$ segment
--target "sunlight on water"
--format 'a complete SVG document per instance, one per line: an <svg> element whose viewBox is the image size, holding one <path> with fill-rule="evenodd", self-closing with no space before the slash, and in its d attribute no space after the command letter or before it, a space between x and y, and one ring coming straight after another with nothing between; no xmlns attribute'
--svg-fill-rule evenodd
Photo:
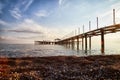
<svg viewBox="0 0 120 80"><path fill-rule="evenodd" d="M63 55L68 56L72 55L76 56L80 56L95 55L101 55L100 46L100 37L93 37L92 39L92 43L95 43L93 44L92 44L92 48L91 52L89 49L89 45L88 44L88 49L87 53L83 53L86 51L82 51L81 41L79 47L79 49L80 47L79 52L76 47L77 47L76 44L74 49L66 47L67 46L55 45L41 45L25 44L0 44L0 57L36 57L51 56L61 56ZM115 42L111 40L111 41L108 42L108 40L106 40L105 45L105 53L106 55L115 54L120 54L120 47L119 42ZM97 38L99 39L96 39Z"/></svg>
<svg viewBox="0 0 120 80"><path fill-rule="evenodd" d="M77 51L66 48L64 46L56 45L37 45L23 44L1 44L0 49L0 56L5 57L39 57L48 56L52 56L67 55L65 56L73 55L82 56L85 54L78 54Z"/></svg>

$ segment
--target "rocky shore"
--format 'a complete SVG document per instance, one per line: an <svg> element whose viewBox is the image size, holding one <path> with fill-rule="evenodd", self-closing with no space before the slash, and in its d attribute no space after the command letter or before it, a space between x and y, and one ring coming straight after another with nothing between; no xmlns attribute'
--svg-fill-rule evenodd
<svg viewBox="0 0 120 80"><path fill-rule="evenodd" d="M105 56L89 56L85 57L67 56L62 56L44 57L36 57L14 58L0 58L0 80L120 80L120 55L109 55Z"/></svg>

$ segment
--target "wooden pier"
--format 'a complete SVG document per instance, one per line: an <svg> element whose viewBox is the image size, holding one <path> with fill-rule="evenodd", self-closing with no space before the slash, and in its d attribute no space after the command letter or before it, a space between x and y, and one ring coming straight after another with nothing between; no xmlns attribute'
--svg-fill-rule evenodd
<svg viewBox="0 0 120 80"><path fill-rule="evenodd" d="M79 50L79 45L80 47L79 42L80 44L79 40L81 39L82 44L81 47L82 45L82 50L86 50L85 51L86 54L88 50L88 43L89 45L89 49L91 52L91 46L92 42L91 44L91 38L94 36L101 36L101 53L104 54L105 52L105 42L104 35L106 34L115 33L120 31L120 24L116 24L115 19L115 9L113 9L113 25L107 26L100 28L99 29L98 17L96 17L96 22L97 26L96 24L97 29L93 30L91 30L91 23L89 20L89 31L88 32L84 32L84 24L83 27L83 32L84 33L80 34L80 30L78 30L79 34L71 37L66 38L57 42L57 44L65 45L63 44L67 45L71 45L72 48L76 47L75 46L75 42L77 39L77 50ZM89 39L89 44L88 41L88 37Z"/></svg>
<svg viewBox="0 0 120 80"><path fill-rule="evenodd" d="M91 42L91 38L94 36L101 36L101 53L104 54L105 52L105 42L104 35L106 34L115 33L120 31L120 24L116 24L115 19L115 9L113 9L113 25L111 25L100 28L98 24L98 17L96 17L96 22L97 26L96 24L97 29L93 30L91 30L91 23L89 20L89 31L88 32L84 32L84 24L83 27L83 33L80 34L80 30L79 28L78 31L79 34L78 35L75 35L71 37L66 38L61 40L59 39L58 41L52 42L46 41L48 42L42 41L36 41L35 44L54 44L65 45L72 48L73 50L77 44L77 50L79 50L80 46L80 42L82 42L81 47L82 45L82 50L86 51L85 52L86 54L89 49L91 51L91 47L92 43ZM76 34L76 30L75 29L75 34ZM89 37L89 42L88 40ZM89 44L89 48L88 47Z"/></svg>
<svg viewBox="0 0 120 80"><path fill-rule="evenodd" d="M53 41L35 41L35 43L34 41L35 45L53 45L57 43Z"/></svg>
<svg viewBox="0 0 120 80"><path fill-rule="evenodd" d="M89 38L89 50L91 50L91 38L94 36L99 36L100 34L101 38L101 53L104 54L105 48L105 44L104 35L106 34L119 32L120 30L120 24L113 24L115 25L105 26L107 27L97 28L99 29L89 31L78 35L74 36L61 40L57 42L57 44L64 45L64 44L67 45L71 45L73 49L75 45L75 40L77 40L77 50L79 50L79 43L80 41L78 40L82 39L81 43L82 41L82 50L84 50L84 45L85 47L85 53L87 53L88 49L88 40L87 42L88 39L86 38Z"/></svg>

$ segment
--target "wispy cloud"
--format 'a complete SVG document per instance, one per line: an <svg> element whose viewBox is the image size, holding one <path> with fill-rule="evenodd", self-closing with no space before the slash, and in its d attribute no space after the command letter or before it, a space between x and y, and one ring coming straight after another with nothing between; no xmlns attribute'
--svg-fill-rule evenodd
<svg viewBox="0 0 120 80"><path fill-rule="evenodd" d="M111 10L103 13L99 13L98 16L101 17L105 17L111 15L112 11Z"/></svg>
<svg viewBox="0 0 120 80"><path fill-rule="evenodd" d="M1 35L0 37L0 41L4 40L4 39Z"/></svg>
<svg viewBox="0 0 120 80"><path fill-rule="evenodd" d="M35 13L35 15L39 17L45 17L49 15L47 11L45 10L41 10Z"/></svg>
<svg viewBox="0 0 120 80"><path fill-rule="evenodd" d="M0 15L2 12L3 6L4 5L0 3Z"/></svg>
<svg viewBox="0 0 120 80"><path fill-rule="evenodd" d="M27 1L25 5L24 11L26 11L33 2L35 0L27 0Z"/></svg>
<svg viewBox="0 0 120 80"><path fill-rule="evenodd" d="M57 34L55 36L55 32L56 30L46 28L45 26L42 26L34 21L34 20L29 19L25 19L23 23L20 24L22 25L17 24L19 25L17 29L18 30L24 30L22 32L26 31L26 33L27 33L31 32L33 35L28 34L27 39L29 37L35 39L35 38L32 37L36 37L37 41L38 40L46 40L47 38L47 40L51 39L49 40L54 39ZM39 36L37 37L35 36ZM20 33L20 32L19 31L19 33ZM26 37L26 36L25 35L25 37Z"/></svg>
<svg viewBox="0 0 120 80"><path fill-rule="evenodd" d="M14 8L10 10L9 10L11 14L11 16L15 17L13 18L20 19L22 16L22 12L25 12L30 6L33 2L35 0L26 0L21 3L16 3L18 4L14 5ZM19 2L19 1L18 0L18 2ZM24 7L24 8L23 9L23 7Z"/></svg>
<svg viewBox="0 0 120 80"><path fill-rule="evenodd" d="M59 6L60 6L65 3L66 0L58 0Z"/></svg>
<svg viewBox="0 0 120 80"><path fill-rule="evenodd" d="M11 40L17 39L17 38L10 36L0 36L0 41Z"/></svg>
<svg viewBox="0 0 120 80"><path fill-rule="evenodd" d="M33 39L40 38L38 39L43 38L46 36L42 35L38 35L36 36L19 36L16 38L21 39Z"/></svg>
<svg viewBox="0 0 120 80"><path fill-rule="evenodd" d="M0 33L7 32L7 30L5 29L0 29Z"/></svg>
<svg viewBox="0 0 120 80"><path fill-rule="evenodd" d="M1 32L12 32L21 33L25 33L38 34L42 34L44 32L42 27L31 20L30 19L26 19L26 21L25 19L23 23L20 23L16 24L16 28L8 29L0 29ZM7 23L1 20L0 19L0 24L5 25L9 25ZM34 27L33 28L33 26L34 26Z"/></svg>
<svg viewBox="0 0 120 80"><path fill-rule="evenodd" d="M14 24L16 25L16 27L9 29L1 29L0 32L9 33L11 36L8 35L8 36L1 37L1 40L4 42L9 42L13 43L16 42L14 43L18 42L20 43L21 41L25 42L29 42L31 43L35 41L33 40L54 40L54 39L59 37L59 31L60 31L59 29L51 28L48 29L47 26L45 29L45 26L42 26L34 21L35 20L28 19L26 19L21 23Z"/></svg>
<svg viewBox="0 0 120 80"><path fill-rule="evenodd" d="M9 24L6 22L2 20L0 20L0 25L8 26Z"/></svg>
<svg viewBox="0 0 120 80"><path fill-rule="evenodd" d="M63 0L59 0L59 5L61 5Z"/></svg>
<svg viewBox="0 0 120 80"><path fill-rule="evenodd" d="M18 29L19 30L23 30L23 32L26 31L26 32L39 33L43 33L44 32L44 28L40 25L36 23L36 22L31 19L26 19L21 23L20 24L22 25L17 24L18 26L17 30Z"/></svg>
<svg viewBox="0 0 120 80"><path fill-rule="evenodd" d="M23 43L33 43L33 41L29 40L24 40L17 37L11 36L0 36L0 43L4 43L13 44L18 44L22 42Z"/></svg>
<svg viewBox="0 0 120 80"><path fill-rule="evenodd" d="M16 7L12 10L9 10L11 14L14 18L19 19L22 17L21 12L18 7Z"/></svg>
<svg viewBox="0 0 120 80"><path fill-rule="evenodd" d="M117 3L115 3L110 6L112 8L120 8L119 4L120 6L120 1Z"/></svg>
<svg viewBox="0 0 120 80"><path fill-rule="evenodd" d="M27 33L38 34L42 34L42 32L38 31L28 30L20 29L22 30L15 29L17 30L8 30L6 31L10 32L23 33Z"/></svg>

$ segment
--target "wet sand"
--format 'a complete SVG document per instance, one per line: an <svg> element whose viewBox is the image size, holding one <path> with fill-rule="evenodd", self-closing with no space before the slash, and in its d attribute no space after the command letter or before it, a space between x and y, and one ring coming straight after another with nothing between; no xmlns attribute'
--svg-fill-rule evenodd
<svg viewBox="0 0 120 80"><path fill-rule="evenodd" d="M0 58L0 80L120 80L120 55L110 55L106 56L91 56L85 57L67 56L63 56L45 57L36 57L14 58Z"/></svg>

